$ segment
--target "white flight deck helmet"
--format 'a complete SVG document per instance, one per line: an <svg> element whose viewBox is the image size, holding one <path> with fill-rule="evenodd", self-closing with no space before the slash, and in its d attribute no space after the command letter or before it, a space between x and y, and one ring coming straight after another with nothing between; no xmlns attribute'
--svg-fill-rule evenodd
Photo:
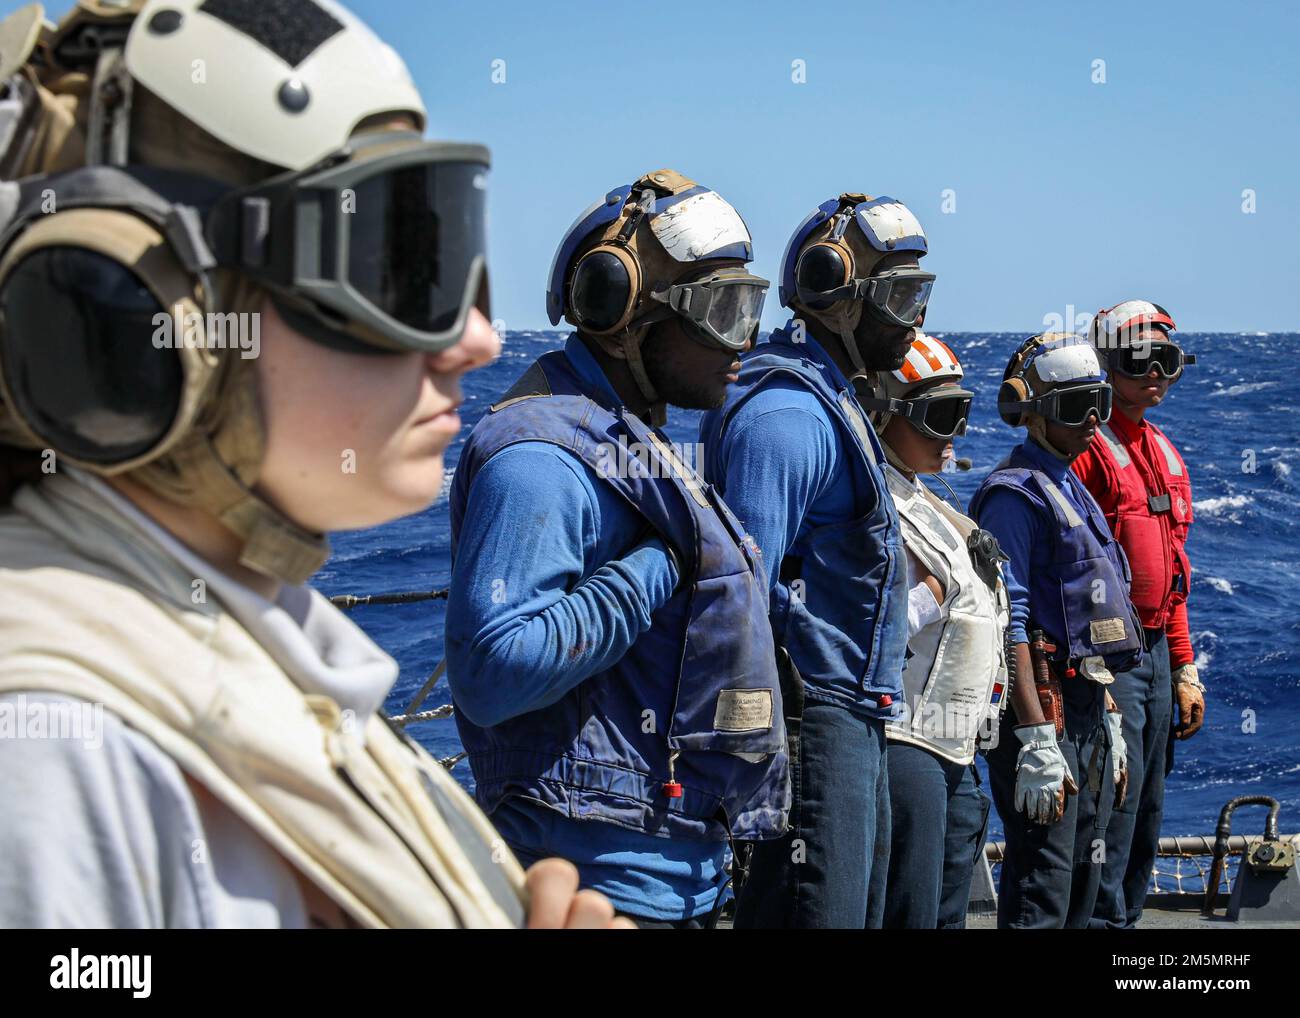
<svg viewBox="0 0 1300 1018"><path fill-rule="evenodd" d="M902 365L898 370L878 372L880 383L870 397L860 393L859 400L870 415L878 434L882 435L894 415L902 415L920 432L928 437L950 439L964 434L973 393L959 386L965 374L955 354L943 341L917 330Z"/></svg>
<svg viewBox="0 0 1300 1018"><path fill-rule="evenodd" d="M873 278L873 268L889 254L910 251L920 260L928 251L928 242L920 222L902 202L887 196L874 198L863 193L845 193L822 203L805 218L788 241L783 258L779 291L780 303L798 313L814 317L839 336L857 372L866 371L854 334L864 312L888 324L919 328L936 276L913 267L902 267Z"/></svg>
<svg viewBox="0 0 1300 1018"><path fill-rule="evenodd" d="M646 372L640 348L653 324L678 315L692 324L691 335L706 345L739 352L756 336L768 282L744 268L753 258L752 238L742 217L722 196L671 168L647 172L632 183L615 188L580 214L558 245L548 278L547 309L552 325L566 319L614 358L625 360L640 391L651 407L651 422L660 427L666 420L666 407Z"/></svg>
<svg viewBox="0 0 1300 1018"><path fill-rule="evenodd" d="M130 290L166 309L226 312L260 306L261 287L286 300L300 296L350 339L379 348L437 350L455 342L478 289L485 281L481 242L486 149L420 141L425 109L400 57L334 0L83 0L55 27L36 3L16 11L0 25L0 168L0 310L0 443L26 449L54 448L61 458L101 474L125 473L171 500L210 511L243 540L243 564L289 582L303 582L329 554L324 535L308 533L253 493L266 445L253 370L236 352L181 347L172 361L147 364L127 389L120 354L149 347L136 341L142 308L113 306L124 340L99 352L119 365L107 405L93 378L68 381L34 337L47 336L60 309L29 297L51 281L50 264L72 250L95 263L81 276L120 280L113 299ZM284 257L318 234L323 245L353 230L354 253L375 246L361 223L303 232L299 193L325 195L349 174L382 186L386 174L422 168L438 179L440 194L417 199L454 205L425 210L450 221L447 245L474 255L473 264L440 265L461 286L456 294L437 292L423 275L406 284L426 300L416 311L379 305L384 297L359 291L354 280L318 270L304 287L301 256ZM402 113L413 121L416 132L354 134ZM60 197L57 212L39 216L39 189L47 181ZM101 408L76 419L61 403L101 396ZM143 409L131 402L153 379L163 397ZM243 196L251 189L254 196L218 217L223 195ZM404 236L387 250L389 263L415 242ZM104 343L112 321L84 342Z"/></svg>
<svg viewBox="0 0 1300 1018"><path fill-rule="evenodd" d="M1071 427L1083 425L1091 415L1101 424L1108 422L1112 411L1112 389L1104 379L1100 362L1091 341L1073 333L1045 333L1028 338L1013 354L1006 368L998 396L999 415L1005 423L1013 427L1024 426L1039 443L1062 459L1067 458L1048 441L1046 430L1049 419Z"/></svg>

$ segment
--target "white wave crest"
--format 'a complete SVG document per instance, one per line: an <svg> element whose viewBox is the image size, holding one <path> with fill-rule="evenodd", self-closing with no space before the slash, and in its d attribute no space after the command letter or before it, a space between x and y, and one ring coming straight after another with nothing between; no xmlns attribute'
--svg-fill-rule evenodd
<svg viewBox="0 0 1300 1018"><path fill-rule="evenodd" d="M1193 509L1197 515L1214 517L1220 515L1226 510L1241 508L1245 507L1250 501L1250 496L1244 495L1237 495L1225 496L1193 501Z"/></svg>
<svg viewBox="0 0 1300 1018"><path fill-rule="evenodd" d="M1237 396L1277 386L1281 383L1277 381L1265 381L1261 382L1243 383L1216 390L1209 393L1210 397L1229 396Z"/></svg>
<svg viewBox="0 0 1300 1018"><path fill-rule="evenodd" d="M1234 594L1234 589L1232 584L1228 579L1217 577L1206 577L1203 581L1214 589L1230 596Z"/></svg>

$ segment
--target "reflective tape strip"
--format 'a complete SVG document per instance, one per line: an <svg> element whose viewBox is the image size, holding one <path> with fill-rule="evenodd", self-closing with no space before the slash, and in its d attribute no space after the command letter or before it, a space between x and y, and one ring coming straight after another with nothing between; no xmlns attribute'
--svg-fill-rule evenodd
<svg viewBox="0 0 1300 1018"><path fill-rule="evenodd" d="M1050 481L1044 481L1045 488L1061 509L1070 528L1081 526L1083 522L1074 508L1055 484Z"/></svg>
<svg viewBox="0 0 1300 1018"><path fill-rule="evenodd" d="M958 362L957 359L950 348L940 340L934 337L926 337L934 344L941 348L947 355L950 361L950 366L957 366Z"/></svg>
<svg viewBox="0 0 1300 1018"><path fill-rule="evenodd" d="M1169 472L1173 476L1181 476L1183 473L1183 467L1176 453L1164 437L1158 433L1153 432L1153 436L1164 454Z"/></svg>
<svg viewBox="0 0 1300 1018"><path fill-rule="evenodd" d="M868 426L853 396L847 393L841 393L839 399L840 404L856 436L859 440L867 459L873 464L879 463L874 446L868 433Z"/></svg>
<svg viewBox="0 0 1300 1018"><path fill-rule="evenodd" d="M1099 431L1120 467L1125 468L1129 467L1132 461L1126 449L1108 425L1101 425Z"/></svg>
<svg viewBox="0 0 1300 1018"><path fill-rule="evenodd" d="M912 350L920 355L933 371L937 371L942 370L945 366L941 360L931 350L927 349L924 343L917 343L913 345Z"/></svg>
<svg viewBox="0 0 1300 1018"><path fill-rule="evenodd" d="M695 471L679 457L673 449L654 432L650 431L649 436L653 444L664 459L668 461L670 468L683 483L696 503L702 508L709 509L711 505L703 491L701 483Z"/></svg>

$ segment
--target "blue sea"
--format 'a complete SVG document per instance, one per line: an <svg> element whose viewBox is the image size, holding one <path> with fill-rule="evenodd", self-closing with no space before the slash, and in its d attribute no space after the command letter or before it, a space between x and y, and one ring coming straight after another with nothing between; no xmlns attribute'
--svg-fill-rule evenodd
<svg viewBox="0 0 1300 1018"><path fill-rule="evenodd" d="M1296 471L1300 466L1300 398L1290 373L1300 362L1300 334L1179 334L1197 358L1152 417L1175 441L1188 464L1193 486L1195 520L1188 545L1195 572L1189 606L1197 663L1208 687L1206 724L1198 736L1178 744L1176 765L1168 786L1163 828L1166 835L1211 834L1224 801L1239 794L1268 794L1281 800L1283 831L1300 831L1300 502ZM450 565L446 495L427 511L372 530L336 535L333 555L315 582L328 595L442 588L448 584ZM942 333L967 369L967 384L977 395L967 436L958 442L957 455L974 461L970 472L944 475L964 501L1023 432L1005 427L996 416L995 399L1005 362L1023 336L1016 334ZM408 605L357 607L352 616L401 664L401 677L386 706L390 713L400 713L442 657L444 601ZM563 332L507 333L500 361L466 378L465 431L448 456L449 474L455 468L464 434L537 355L563 345ZM460 750L454 721L447 718L413 726L410 732L436 755L445 758ZM694 443L698 413L672 410L667 430L675 442ZM1233 833L1259 833L1263 823L1262 810L1241 811ZM449 702L445 681L429 695L425 708ZM452 771L468 785L469 769L463 762ZM995 817L989 838L1002 837Z"/></svg>

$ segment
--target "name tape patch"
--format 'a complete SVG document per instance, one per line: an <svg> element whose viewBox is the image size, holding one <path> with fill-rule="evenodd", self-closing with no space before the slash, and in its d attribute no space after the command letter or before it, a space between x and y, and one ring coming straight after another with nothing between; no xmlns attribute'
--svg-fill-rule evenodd
<svg viewBox="0 0 1300 1018"><path fill-rule="evenodd" d="M1121 641L1126 638L1126 630L1123 618L1115 618L1093 620L1090 624L1091 643L1098 644Z"/></svg>
<svg viewBox="0 0 1300 1018"><path fill-rule="evenodd" d="M714 727L716 731L746 731L760 729L768 729L772 726L774 709L772 691L767 689L753 690L725 689L720 692L715 712Z"/></svg>

